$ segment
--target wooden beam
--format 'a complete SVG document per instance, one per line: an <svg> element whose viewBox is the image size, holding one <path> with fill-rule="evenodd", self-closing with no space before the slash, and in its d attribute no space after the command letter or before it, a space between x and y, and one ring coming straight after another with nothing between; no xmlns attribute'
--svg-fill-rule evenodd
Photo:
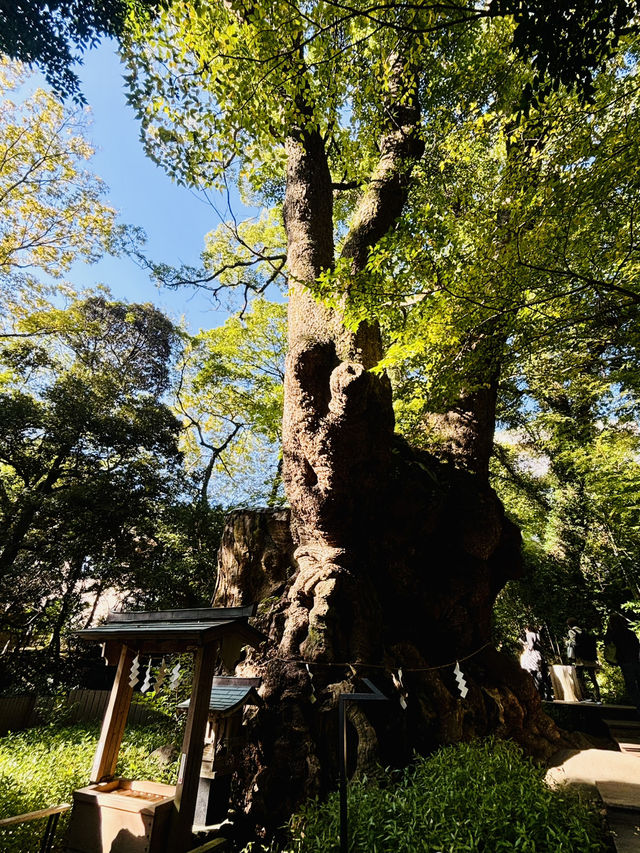
<svg viewBox="0 0 640 853"><path fill-rule="evenodd" d="M71 808L70 804L65 803L59 805L44 809L11 817L0 819L0 827L4 827L12 825L39 819L66 812Z"/></svg>
<svg viewBox="0 0 640 853"><path fill-rule="evenodd" d="M192 695L190 701L183 743L175 801L175 808L167 850L177 853L184 853L189 850L192 842L192 830L196 804L206 725L208 719L210 698L213 675L218 649L216 644L210 644L198 649L195 653Z"/></svg>
<svg viewBox="0 0 640 853"><path fill-rule="evenodd" d="M210 853L213 849L221 850L227 847L228 843L226 839L220 838L216 838L188 852L191 853Z"/></svg>
<svg viewBox="0 0 640 853"><path fill-rule="evenodd" d="M131 666L134 656L134 651L127 646L123 646L120 655L117 671L105 715L91 773L90 782L95 783L111 778L114 774L120 748L133 693L133 689L129 684Z"/></svg>

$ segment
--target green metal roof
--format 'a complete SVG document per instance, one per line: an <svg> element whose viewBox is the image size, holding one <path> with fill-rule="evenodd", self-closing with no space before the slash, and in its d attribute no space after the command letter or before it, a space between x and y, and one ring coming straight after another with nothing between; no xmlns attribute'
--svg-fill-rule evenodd
<svg viewBox="0 0 640 853"><path fill-rule="evenodd" d="M219 713L229 713L250 701L254 703L259 700L256 689L260 684L260 679L225 677L217 677L213 679L209 706L210 710ZM189 707L190 700L181 703L178 707L185 709Z"/></svg>
<svg viewBox="0 0 640 853"><path fill-rule="evenodd" d="M250 645L257 645L266 638L262 633L249 625L247 620L255 611L255 606L244 608L198 608L169 611L117 612L111 612L105 624L75 632L82 639L104 642L112 641L124 643L174 642L204 645L228 635L239 635Z"/></svg>

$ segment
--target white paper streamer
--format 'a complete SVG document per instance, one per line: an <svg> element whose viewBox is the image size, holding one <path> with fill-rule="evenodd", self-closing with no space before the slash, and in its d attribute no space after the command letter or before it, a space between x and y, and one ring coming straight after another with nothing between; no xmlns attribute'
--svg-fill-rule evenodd
<svg viewBox="0 0 640 853"><path fill-rule="evenodd" d="M134 689L139 680L139 674L140 668L139 655L136 655L132 662L130 673L129 682L129 686Z"/></svg>
<svg viewBox="0 0 640 853"><path fill-rule="evenodd" d="M467 696L468 690L464 676L459 666L459 662L456 660L456 665L454 671L460 694L463 699Z"/></svg>
<svg viewBox="0 0 640 853"><path fill-rule="evenodd" d="M171 671L171 674L169 684L169 688L174 691L177 690L181 675L180 668L181 670L180 662L177 662Z"/></svg>
<svg viewBox="0 0 640 853"><path fill-rule="evenodd" d="M313 705L317 700L313 683L313 676L310 670L309 664L307 662L305 665L308 673L311 689L311 694L309 700Z"/></svg>
<svg viewBox="0 0 640 853"><path fill-rule="evenodd" d="M146 693L150 688L152 683L151 664L151 659L150 657L148 664L145 674L145 678L143 683L141 687L141 692Z"/></svg>
<svg viewBox="0 0 640 853"><path fill-rule="evenodd" d="M399 691L399 701L403 710L406 710L408 706L407 703L408 693L403 683L403 675L401 667L398 671L397 675L392 672L391 675L395 688Z"/></svg>

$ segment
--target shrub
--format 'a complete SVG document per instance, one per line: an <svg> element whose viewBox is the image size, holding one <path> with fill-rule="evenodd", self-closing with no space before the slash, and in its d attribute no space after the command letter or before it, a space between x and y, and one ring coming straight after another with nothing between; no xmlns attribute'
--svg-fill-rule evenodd
<svg viewBox="0 0 640 853"><path fill-rule="evenodd" d="M602 701L608 704L632 704L630 699L627 695L623 676L620 667L615 664L611 664L604 660L602 651L599 658L600 668L597 675Z"/></svg>
<svg viewBox="0 0 640 853"><path fill-rule="evenodd" d="M98 724L78 724L64 727L52 725L7 735L0 739L0 817L7 817L40 809L66 802L70 803L73 790L88 784L99 732ZM177 774L176 765L161 767L148 755L153 749L172 740L172 732L157 726L128 727L122 746L116 773L126 777L174 783ZM44 830L44 822L36 821L0 830L0 849L5 853L22 853L39 850L39 841ZM58 824L57 840L60 845L69 815Z"/></svg>
<svg viewBox="0 0 640 853"><path fill-rule="evenodd" d="M417 760L395 784L356 782L349 785L349 810L350 850L365 853L458 853L464 851L483 853L547 853L583 853L606 850L605 832L601 816L593 806L569 789L552 789L544 782L544 771L523 756L519 748L513 743L490 739L444 748L430 758ZM290 822L290 842L285 848L292 853L330 853L339 849L338 794L333 794L326 803L310 802Z"/></svg>

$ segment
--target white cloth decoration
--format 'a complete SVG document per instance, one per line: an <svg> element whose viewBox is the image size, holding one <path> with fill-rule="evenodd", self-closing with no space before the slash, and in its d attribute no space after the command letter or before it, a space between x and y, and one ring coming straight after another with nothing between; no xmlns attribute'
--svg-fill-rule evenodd
<svg viewBox="0 0 640 853"><path fill-rule="evenodd" d="M172 669L169 684L169 688L174 691L176 691L178 687L181 676L181 671L180 673L181 666L179 660Z"/></svg>
<svg viewBox="0 0 640 853"><path fill-rule="evenodd" d="M406 710L408 706L407 703L408 693L402 681L403 675L401 667L398 671L397 675L392 672L391 675L395 688L399 691L399 701L403 710Z"/></svg>
<svg viewBox="0 0 640 853"><path fill-rule="evenodd" d="M317 700L313 683L313 676L310 670L309 664L307 662L305 665L308 673L311 689L311 694L309 700L313 705Z"/></svg>

